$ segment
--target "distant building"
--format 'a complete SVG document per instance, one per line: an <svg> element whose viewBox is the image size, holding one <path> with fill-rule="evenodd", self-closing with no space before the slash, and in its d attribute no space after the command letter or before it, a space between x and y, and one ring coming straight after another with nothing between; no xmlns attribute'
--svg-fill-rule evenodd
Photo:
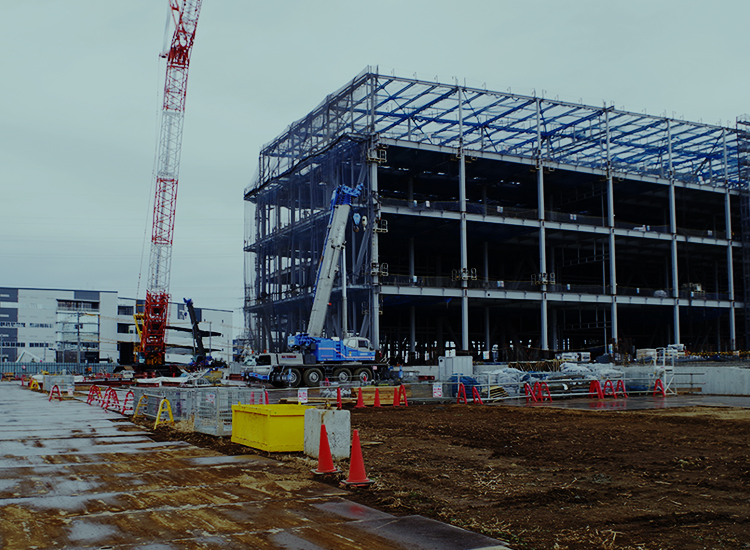
<svg viewBox="0 0 750 550"><path fill-rule="evenodd" d="M118 297L117 291L103 291L18 288L0 287L0 362L21 360L47 362L108 362L124 364L131 364L137 337L133 315L138 307L142 308L143 300ZM196 307L196 313L202 330L220 334L207 337L204 342L206 349L211 349L213 357L230 361L232 354L232 311ZM180 303L171 303L168 326L184 330L168 330L167 362L189 363L193 353L193 341L186 306Z"/></svg>

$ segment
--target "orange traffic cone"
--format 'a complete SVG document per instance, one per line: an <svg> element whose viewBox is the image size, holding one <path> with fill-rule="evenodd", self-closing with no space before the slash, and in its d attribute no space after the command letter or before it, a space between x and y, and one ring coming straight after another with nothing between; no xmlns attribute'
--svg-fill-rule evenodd
<svg viewBox="0 0 750 550"><path fill-rule="evenodd" d="M267 390L264 390L265 398L265 404L268 405L269 403L269 395Z"/></svg>
<svg viewBox="0 0 750 550"><path fill-rule="evenodd" d="M340 411L342 408L342 403L341 390L340 386L338 387L337 388L337 407Z"/></svg>
<svg viewBox="0 0 750 550"><path fill-rule="evenodd" d="M397 407L400 406L400 392L399 388L395 387L394 388L393 407Z"/></svg>
<svg viewBox="0 0 750 550"><path fill-rule="evenodd" d="M317 469L311 471L315 475L321 475L336 474L342 472L334 466L331 453L327 432L325 425L321 424L320 440L319 447L319 460Z"/></svg>
<svg viewBox="0 0 750 550"><path fill-rule="evenodd" d="M360 387L358 390L358 397L357 402L354 408L357 409L361 408L365 408L365 406L363 400L362 388Z"/></svg>
<svg viewBox="0 0 750 550"><path fill-rule="evenodd" d="M374 407L381 408L381 405L379 393L379 388L376 387L375 392L374 403Z"/></svg>
<svg viewBox="0 0 750 550"><path fill-rule="evenodd" d="M364 466L358 430L354 429L353 432L350 467L349 475L346 481L341 482L344 486L364 487L373 483L373 481L367 478Z"/></svg>

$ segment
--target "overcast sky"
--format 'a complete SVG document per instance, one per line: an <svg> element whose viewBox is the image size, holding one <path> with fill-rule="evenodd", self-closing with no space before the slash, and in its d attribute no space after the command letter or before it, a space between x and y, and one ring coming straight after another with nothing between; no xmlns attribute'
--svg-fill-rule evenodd
<svg viewBox="0 0 750 550"><path fill-rule="evenodd" d="M190 69L174 238L171 286L172 299L193 298L197 306L235 310L235 326L242 325L244 190L255 171L260 148L370 64L383 73L449 82L456 78L469 85L551 97L599 105L604 101L629 110L732 125L736 116L749 112L750 72L747 68L747 23L750 19L748 0L610 0L462 0L296 1L204 0ZM150 235L154 161L165 70L159 55L164 45L168 0L0 0L0 286L114 290L127 297L144 298Z"/></svg>

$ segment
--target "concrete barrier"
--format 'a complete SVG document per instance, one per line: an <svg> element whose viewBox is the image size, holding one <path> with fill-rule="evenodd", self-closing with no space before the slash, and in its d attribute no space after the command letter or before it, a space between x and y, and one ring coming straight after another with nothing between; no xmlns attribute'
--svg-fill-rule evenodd
<svg viewBox="0 0 750 550"><path fill-rule="evenodd" d="M332 459L348 458L350 451L351 427L350 412L345 410L308 409L305 413L305 432L304 451L306 455L318 459L319 449L321 424L326 425Z"/></svg>

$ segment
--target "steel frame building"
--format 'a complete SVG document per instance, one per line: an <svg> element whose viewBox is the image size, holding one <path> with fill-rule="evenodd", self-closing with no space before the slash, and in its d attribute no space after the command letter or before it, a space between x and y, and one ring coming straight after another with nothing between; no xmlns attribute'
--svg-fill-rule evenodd
<svg viewBox="0 0 750 550"><path fill-rule="evenodd" d="M379 74L368 68L261 150L257 178L246 188L245 311L249 334L256 348L283 351L287 335L304 330L311 302L315 272L325 233L331 194L336 185L364 182L366 191L353 206L364 222L350 227L339 282L331 302L328 335L338 335L347 330L370 338L393 361L416 362L433 360L453 345L461 352L487 356L496 350L499 359L524 358L556 350L619 350L684 343L692 350L717 351L748 347L744 302L750 263L741 235L748 236L747 125L731 128L536 97Z"/></svg>

